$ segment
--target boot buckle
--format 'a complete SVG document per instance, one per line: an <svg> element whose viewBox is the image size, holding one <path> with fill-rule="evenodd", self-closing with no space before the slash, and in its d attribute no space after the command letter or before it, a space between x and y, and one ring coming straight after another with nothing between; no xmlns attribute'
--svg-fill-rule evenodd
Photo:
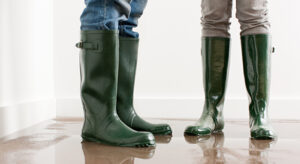
<svg viewBox="0 0 300 164"><path fill-rule="evenodd" d="M83 42L81 41L75 44L77 45L74 45L78 48L83 48Z"/></svg>

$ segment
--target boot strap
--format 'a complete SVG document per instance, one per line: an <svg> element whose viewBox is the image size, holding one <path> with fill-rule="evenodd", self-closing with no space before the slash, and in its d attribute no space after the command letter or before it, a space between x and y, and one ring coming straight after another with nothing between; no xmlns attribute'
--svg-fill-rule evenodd
<svg viewBox="0 0 300 164"><path fill-rule="evenodd" d="M102 46L100 46L100 43L93 43L83 42L81 41L75 44L77 45L74 45L78 48L83 49L96 50L100 51L102 50Z"/></svg>

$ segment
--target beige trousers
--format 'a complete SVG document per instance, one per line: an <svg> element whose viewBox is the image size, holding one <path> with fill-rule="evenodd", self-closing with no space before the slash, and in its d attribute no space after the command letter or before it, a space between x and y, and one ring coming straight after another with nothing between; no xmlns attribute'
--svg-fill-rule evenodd
<svg viewBox="0 0 300 164"><path fill-rule="evenodd" d="M230 19L232 15L232 0L202 0L201 9L202 7L202 15L201 19L202 29L202 36L209 37L230 37L229 29L230 27ZM268 0L236 0L236 17L239 21L241 30L241 35L257 34L265 34L269 33L270 24L268 18L268 8L267 6Z"/></svg>

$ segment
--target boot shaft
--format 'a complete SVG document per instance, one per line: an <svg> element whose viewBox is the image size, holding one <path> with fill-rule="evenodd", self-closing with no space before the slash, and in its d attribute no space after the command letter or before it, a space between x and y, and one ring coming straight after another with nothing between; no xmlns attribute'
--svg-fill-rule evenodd
<svg viewBox="0 0 300 164"><path fill-rule="evenodd" d="M127 107L133 105L134 89L135 77L136 73L136 69L138 53L139 40L138 38L120 37L119 40L120 45L119 52L120 55L119 60L119 68L118 85L118 89L117 98L118 106L125 106Z"/></svg>
<svg viewBox="0 0 300 164"><path fill-rule="evenodd" d="M201 52L202 56L203 74L203 80L205 95L206 103L208 109L211 106L215 107L219 105L223 106L227 81L229 61L230 45L230 38L212 37L202 37L202 48Z"/></svg>
<svg viewBox="0 0 300 164"><path fill-rule="evenodd" d="M246 88L249 95L250 101L249 109L250 107L250 115L256 115L262 112L266 112L268 105L269 96L270 76L270 68L271 48L271 39L270 35L266 34L259 34L255 35L249 35L241 37L242 48L243 58L243 65Z"/></svg>
<svg viewBox="0 0 300 164"><path fill-rule="evenodd" d="M205 95L205 102L202 114L200 120L205 120L208 118L212 118L214 123L214 130L218 131L223 129L224 127L223 109L225 98L228 70L229 64L230 42L230 38L212 37L202 37L202 51L203 75L203 79Z"/></svg>
<svg viewBox="0 0 300 164"><path fill-rule="evenodd" d="M116 114L116 106L117 84L118 74L119 54L119 50L118 31L97 31L81 31L81 42L76 46L81 48L80 57L81 90L81 96L86 116L87 115L97 117L97 119L101 119L101 116L114 115Z"/></svg>

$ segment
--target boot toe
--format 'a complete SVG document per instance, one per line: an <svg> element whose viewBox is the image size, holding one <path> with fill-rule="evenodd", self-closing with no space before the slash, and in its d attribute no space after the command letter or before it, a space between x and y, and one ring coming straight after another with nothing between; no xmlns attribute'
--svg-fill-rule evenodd
<svg viewBox="0 0 300 164"><path fill-rule="evenodd" d="M184 134L187 135L201 136L204 135L210 135L212 131L211 130L210 128L205 128L198 126L190 126L186 128Z"/></svg>
<svg viewBox="0 0 300 164"><path fill-rule="evenodd" d="M155 135L170 135L172 134L172 130L170 126L167 124L159 124L155 126L151 132Z"/></svg>
<svg viewBox="0 0 300 164"><path fill-rule="evenodd" d="M253 131L251 131L251 138L261 140L276 139L277 137L277 136L274 131L266 129L260 128L258 129L257 129Z"/></svg>
<svg viewBox="0 0 300 164"><path fill-rule="evenodd" d="M152 133L146 132L139 132L139 135L136 135L134 144L135 147L155 147L156 143L155 145L155 139Z"/></svg>

